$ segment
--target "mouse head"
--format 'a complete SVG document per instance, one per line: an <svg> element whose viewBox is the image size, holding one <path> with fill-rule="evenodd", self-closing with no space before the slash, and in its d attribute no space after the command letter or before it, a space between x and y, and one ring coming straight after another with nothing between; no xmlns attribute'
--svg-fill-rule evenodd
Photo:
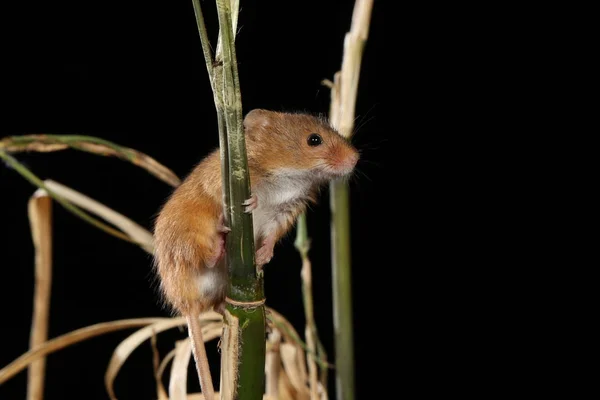
<svg viewBox="0 0 600 400"><path fill-rule="evenodd" d="M289 175L299 174L312 176L317 180L328 180L345 176L351 173L359 158L359 154L355 148L323 119L308 114L275 112L259 109L255 109L248 113L243 121L248 143L248 157L259 162L261 168L270 173L279 173Z"/></svg>

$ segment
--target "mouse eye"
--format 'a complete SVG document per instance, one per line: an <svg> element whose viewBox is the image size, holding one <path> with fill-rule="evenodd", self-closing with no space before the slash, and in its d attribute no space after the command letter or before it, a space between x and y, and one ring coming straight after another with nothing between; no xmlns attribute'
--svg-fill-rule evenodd
<svg viewBox="0 0 600 400"><path fill-rule="evenodd" d="M309 135L307 141L308 145L312 147L322 144L322 140L321 136L315 133L313 133Z"/></svg>

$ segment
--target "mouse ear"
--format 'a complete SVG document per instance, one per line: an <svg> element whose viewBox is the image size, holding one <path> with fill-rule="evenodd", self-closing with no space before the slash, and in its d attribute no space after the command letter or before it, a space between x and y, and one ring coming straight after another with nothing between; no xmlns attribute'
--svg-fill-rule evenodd
<svg viewBox="0 0 600 400"><path fill-rule="evenodd" d="M270 123L271 119L273 118L274 112L263 109L253 109L245 116L243 124L245 129L249 129L263 127L267 127Z"/></svg>

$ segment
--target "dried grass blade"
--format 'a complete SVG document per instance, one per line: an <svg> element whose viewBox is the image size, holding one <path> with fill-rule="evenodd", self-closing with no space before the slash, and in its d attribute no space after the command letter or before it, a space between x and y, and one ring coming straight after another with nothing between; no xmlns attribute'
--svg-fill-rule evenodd
<svg viewBox="0 0 600 400"><path fill-rule="evenodd" d="M97 137L76 135L24 135L20 136L6 137L0 141L0 148L12 153L23 151L52 152L71 148L96 154L106 156L113 156L130 162L144 169L161 180L174 187L179 185L181 181L171 170L151 157L134 149L128 148Z"/></svg>
<svg viewBox="0 0 600 400"><path fill-rule="evenodd" d="M201 393L195 393L191 394L188 394L186 398L188 400L205 400L205 398L203 394ZM215 400L219 400L221 398L219 392L215 392Z"/></svg>
<svg viewBox="0 0 600 400"><path fill-rule="evenodd" d="M113 385L115 379L122 366L133 351L137 348L145 341L149 339L156 334L172 328L185 325L185 318L175 318L173 319L165 319L140 329L121 342L114 351L105 374L105 386L110 398L116 400Z"/></svg>
<svg viewBox="0 0 600 400"><path fill-rule="evenodd" d="M220 322L211 327L209 327L210 329L206 331L203 330L203 336L206 341L211 340L221 335L222 327L222 322ZM164 357L160 364L158 368L158 375L161 380L168 363L175 355L175 349L173 349Z"/></svg>
<svg viewBox="0 0 600 400"><path fill-rule="evenodd" d="M130 237L133 241L137 243L145 250L151 254L153 251L153 235L147 230L130 219L93 199L64 185L52 180L44 180L45 186L53 192L81 208L90 212L100 217L118 228Z"/></svg>
<svg viewBox="0 0 600 400"><path fill-rule="evenodd" d="M176 349L173 349L164 357L160 364L158 368L158 376L162 383L162 377L168 363L174 358Z"/></svg>
<svg viewBox="0 0 600 400"><path fill-rule="evenodd" d="M298 399L306 400L310 399L310 393L305 383L307 379L306 373L307 372L300 367L299 355L303 353L299 347L290 343L282 343L280 347L281 357L283 365L283 368L292 385L296 391L296 395Z"/></svg>
<svg viewBox="0 0 600 400"><path fill-rule="evenodd" d="M101 335L112 332L151 324L165 320L165 318L137 318L100 323L79 329L50 340L25 353L0 370L0 384L5 382L27 367L33 362L51 353L79 342Z"/></svg>
<svg viewBox="0 0 600 400"><path fill-rule="evenodd" d="M186 400L187 390L187 379L189 362L191 357L191 340L188 338L177 342L176 343L176 350L171 369L169 384L169 399L174 400Z"/></svg>
<svg viewBox="0 0 600 400"><path fill-rule="evenodd" d="M52 199L44 190L38 189L30 199L28 205L28 212L33 243L35 250L35 273L34 306L30 338L30 349L45 343L48 337L48 327L51 291L52 269ZM43 357L29 365L28 374L27 400L43 400L46 359Z"/></svg>
<svg viewBox="0 0 600 400"><path fill-rule="evenodd" d="M296 390L290 381L290 379L284 369L280 369L280 373L278 381L278 389L279 395L278 400L297 400L298 396Z"/></svg>
<svg viewBox="0 0 600 400"><path fill-rule="evenodd" d="M138 330L121 342L114 351L105 374L105 386L111 400L116 400L113 385L114 381L120 369L131 353L145 341L151 338L153 334L157 334L169 329L180 326L186 326L186 318L180 317L178 318L163 318L150 325ZM207 333L205 340L209 340L214 338L215 326L220 327L222 322L222 316L213 311L201 314L200 319L203 323L203 334L205 329Z"/></svg>
<svg viewBox="0 0 600 400"><path fill-rule="evenodd" d="M313 354L308 347L302 340L296 331L290 323L280 314L273 309L268 307L268 312L267 319L271 324L279 329L284 336L285 340L296 344L310 354ZM315 360L319 366L326 368L333 368L333 366L324 359L317 355L319 354L315 355Z"/></svg>
<svg viewBox="0 0 600 400"><path fill-rule="evenodd" d="M273 328L271 333L269 333L267 344L265 365L266 395L270 396L276 399L279 397L278 388L278 384L281 367L281 360L279 347L281 343L281 332L277 329Z"/></svg>
<svg viewBox="0 0 600 400"><path fill-rule="evenodd" d="M52 191L46 187L43 181L22 164L9 154L0 147L0 158L32 184L39 188L45 189L52 198L54 199L66 209L88 223L122 240L135 243L130 237L115 229L94 218Z"/></svg>
<svg viewBox="0 0 600 400"><path fill-rule="evenodd" d="M319 388L320 400L328 400L328 397L327 390L325 386L322 382L319 382L318 387Z"/></svg>
<svg viewBox="0 0 600 400"><path fill-rule="evenodd" d="M157 400L168 400L168 396L162 383L161 376L159 372L160 361L160 357L159 352L157 346L157 339L156 334L154 331L151 337L151 345L153 357L152 362L153 360L153 370L156 383L157 391Z"/></svg>

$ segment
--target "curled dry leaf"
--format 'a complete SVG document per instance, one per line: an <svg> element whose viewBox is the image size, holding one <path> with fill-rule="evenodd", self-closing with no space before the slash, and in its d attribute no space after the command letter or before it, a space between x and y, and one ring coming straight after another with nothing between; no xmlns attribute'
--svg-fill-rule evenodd
<svg viewBox="0 0 600 400"><path fill-rule="evenodd" d="M303 349L310 354L310 351L306 344L303 342L297 332L291 324L280 314L271 308L267 308L268 312L268 322L279 329L283 335L286 341L294 343L298 345ZM317 355L315 355L315 360L320 366L328 368L333 367L326 360L322 359Z"/></svg>
<svg viewBox="0 0 600 400"><path fill-rule="evenodd" d="M27 352L0 371L0 384L6 381L24 369L33 362L55 351L87 339L107 333L129 328L143 327L124 340L115 350L105 376L105 381L111 399L115 399L112 385L119 370L132 351L146 340L163 331L178 326L185 325L185 318L142 318L108 322L97 324L74 331L51 340ZM293 338L296 334L287 320L271 309L279 324L287 327L289 336L283 335L291 343L281 343L281 332L274 328L272 332L268 343L269 349L271 360L279 363L278 367L267 368L267 382L275 380L277 396L270 393L265 394L264 400L272 399L283 400L304 400L309 398L309 389L306 383L306 369L300 366L300 360L305 360L304 351ZM222 316L215 312L208 312L201 315L203 336L205 341L210 341L220 336L222 332ZM175 349L163 358L155 372L155 377L161 378L168 363L177 354ZM186 399L204 399L200 393L186 394ZM156 397L161 400L168 400L166 394L159 391ZM327 400L326 393L320 385L321 400ZM279 378L274 380L271 375L276 373ZM188 361L191 354L191 349L188 355Z"/></svg>
<svg viewBox="0 0 600 400"><path fill-rule="evenodd" d="M191 342L189 338L176 342L176 348L167 355L159 368L159 377L166 366L165 360L173 357L173 361L169 383L169 399L176 400L180 400L194 398L204 399L201 394L187 395L187 376L189 363L192 353ZM202 334L205 342L212 340L221 335L222 329L222 321L210 323L202 326ZM220 399L217 391L216 394L216 400Z"/></svg>
<svg viewBox="0 0 600 400"><path fill-rule="evenodd" d="M205 398L202 393L194 393L192 394L188 394L187 396L187 400L205 400ZM264 394L263 400L288 400L286 399L276 398L271 396L265 395ZM220 394L219 392L215 392L215 400L220 400Z"/></svg>
<svg viewBox="0 0 600 400"><path fill-rule="evenodd" d="M121 342L114 351L105 374L105 386L109 395L112 400L116 400L113 386L114 380L120 369L124 363L134 350L153 335L172 328L185 325L185 318L175 318L173 319L165 319L140 329Z"/></svg>
<svg viewBox="0 0 600 400"><path fill-rule="evenodd" d="M151 157L134 149L124 147L100 138L90 136L68 135L25 135L21 136L6 137L0 141L0 148L12 153L24 151L49 152L62 150L70 148L105 156L113 156L130 162L144 169L161 180L174 187L179 185L181 181L171 170Z"/></svg>
<svg viewBox="0 0 600 400"><path fill-rule="evenodd" d="M33 362L51 353L74 344L97 336L116 331L148 325L165 320L164 318L141 318L137 319L128 319L101 323L82 328L71 332L50 340L25 353L9 364L0 370L0 385L21 371Z"/></svg>
<svg viewBox="0 0 600 400"><path fill-rule="evenodd" d="M278 380L278 400L297 400L297 392L291 382L289 377L284 369L280 369Z"/></svg>
<svg viewBox="0 0 600 400"><path fill-rule="evenodd" d="M282 343L280 346L281 357L284 369L296 393L296 399L301 400L310 400L310 393L306 385L307 378L306 374L306 370L301 367L299 360L300 354L304 354L299 347L289 343Z"/></svg>
<svg viewBox="0 0 600 400"><path fill-rule="evenodd" d="M186 325L186 321L183 316L178 318L165 318L160 320L153 324L140 329L121 342L114 351L105 374L105 386L111 400L116 400L113 384L116 377L122 366L133 351L143 343L154 335L172 328ZM199 317L203 324L203 333L206 332L205 340L212 340L215 336L215 330L220 333L220 328L222 319L221 315L212 311L201 314ZM161 367L159 366L159 371L162 375Z"/></svg>
<svg viewBox="0 0 600 400"><path fill-rule="evenodd" d="M160 363L157 373L158 379L160 379L162 383L162 378L162 377L166 368L166 367L170 361L174 358L176 349L173 349L166 355ZM165 394L166 396L166 391Z"/></svg>
<svg viewBox="0 0 600 400"><path fill-rule="evenodd" d="M44 183L48 189L79 207L96 215L118 228L149 253L153 253L153 235L147 230L130 219L93 199L83 194L57 182L52 180L45 180Z"/></svg>

